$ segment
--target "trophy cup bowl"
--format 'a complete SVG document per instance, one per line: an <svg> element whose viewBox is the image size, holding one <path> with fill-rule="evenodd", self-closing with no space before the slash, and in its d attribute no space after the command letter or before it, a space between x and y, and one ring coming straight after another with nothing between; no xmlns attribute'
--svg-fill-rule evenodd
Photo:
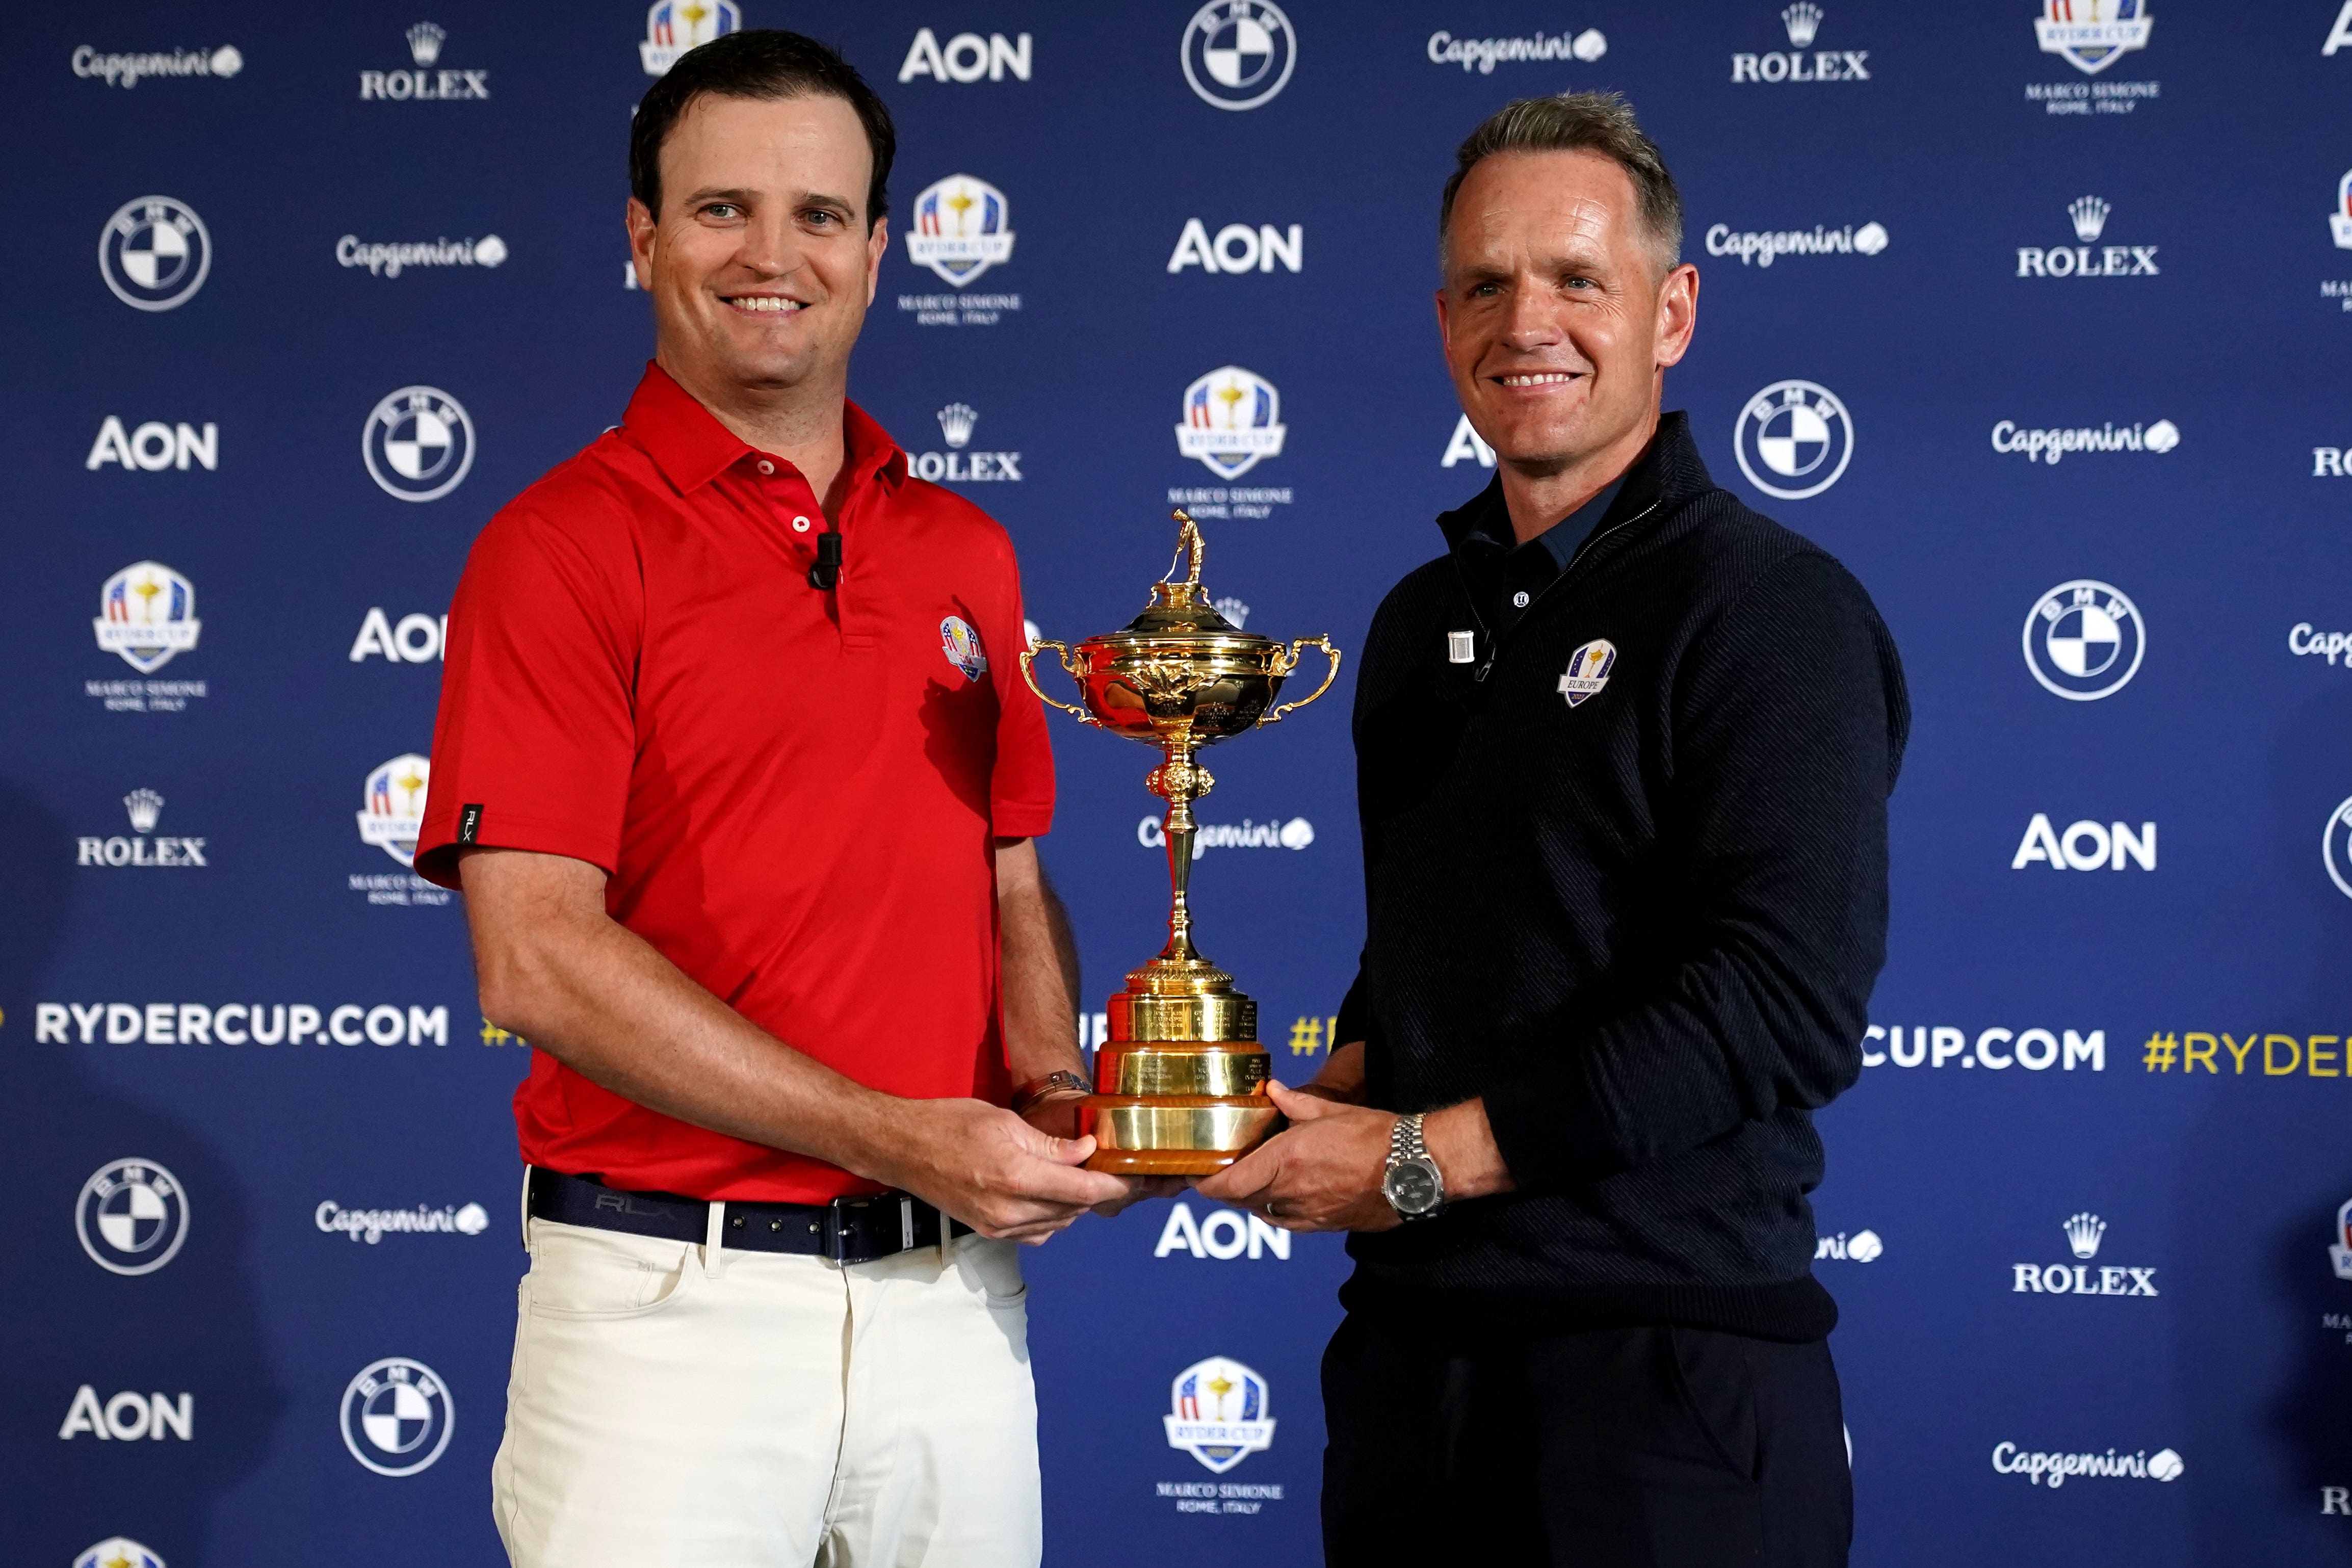
<svg viewBox="0 0 2352 1568"><path fill-rule="evenodd" d="M1153 744L1164 753L1145 786L1169 804L1164 827L1172 885L1168 942L1108 1002L1109 1037L1095 1055L1096 1092L1080 1106L1081 1130L1098 1141L1087 1167L1126 1174L1205 1174L1230 1163L1272 1131L1279 1115L1264 1089L1271 1059L1256 1038L1256 1004L1193 947L1188 883L1196 829L1191 804L1214 784L1195 757L1201 748L1281 718L1323 696L1336 677L1341 657L1324 636L1282 643L1235 627L1208 602L1200 581L1204 548L1197 525L1180 510L1179 559L1190 559L1186 577L1156 583L1147 608L1124 628L1068 645L1042 639L1020 656L1023 675L1040 700L1089 724ZM1284 684L1310 647L1328 659L1321 684L1306 699L1276 704ZM1050 648L1078 687L1079 705L1055 700L1039 687L1034 661Z"/></svg>

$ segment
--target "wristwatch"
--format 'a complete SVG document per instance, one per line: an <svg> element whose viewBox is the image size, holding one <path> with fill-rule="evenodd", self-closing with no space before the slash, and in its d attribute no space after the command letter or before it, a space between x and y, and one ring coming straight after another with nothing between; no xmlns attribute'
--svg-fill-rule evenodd
<svg viewBox="0 0 2352 1568"><path fill-rule="evenodd" d="M1444 1208L1446 1200L1444 1178L1423 1142L1423 1113L1400 1116L1392 1129L1391 1146L1381 1184L1382 1194L1401 1218L1408 1222L1434 1216Z"/></svg>

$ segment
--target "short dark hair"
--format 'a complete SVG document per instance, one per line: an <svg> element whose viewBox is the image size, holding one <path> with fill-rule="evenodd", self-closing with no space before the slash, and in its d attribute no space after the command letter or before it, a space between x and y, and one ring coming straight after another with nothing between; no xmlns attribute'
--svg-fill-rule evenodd
<svg viewBox="0 0 2352 1568"><path fill-rule="evenodd" d="M832 96L845 100L858 116L873 156L866 216L869 232L887 212L887 181L896 154L895 130L887 106L837 51L803 35L782 29L740 29L688 50L643 97L632 125L628 148L631 193L658 219L660 209L659 153L667 137L694 101L704 95L765 100Z"/></svg>
<svg viewBox="0 0 2352 1568"><path fill-rule="evenodd" d="M1521 100L1507 104L1479 125L1456 151L1457 167L1444 188L1438 219L1442 257L1458 190L1475 165L1488 157L1506 153L1584 151L1608 157L1626 172L1636 192L1639 214L1662 262L1661 275L1678 263L1683 232L1682 209L1678 190L1659 150L1641 128L1631 105L1617 92L1582 92Z"/></svg>

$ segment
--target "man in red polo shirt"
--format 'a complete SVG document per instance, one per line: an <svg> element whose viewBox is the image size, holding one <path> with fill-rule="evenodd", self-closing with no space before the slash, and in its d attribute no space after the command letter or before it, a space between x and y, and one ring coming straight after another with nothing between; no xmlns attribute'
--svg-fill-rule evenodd
<svg viewBox="0 0 2352 1568"><path fill-rule="evenodd" d="M503 509L475 544L454 604L418 870L467 893L484 1013L537 1047L517 1101L531 1253L494 1491L499 1529L517 1566L1034 1564L1041 1552L1034 1402L1016 1247L1135 1195L1129 1183L1078 1168L1092 1142L1059 1138L1081 1093L1069 936L1029 839L1050 824L1052 769L1040 708L1013 674L1024 630L1013 550L1003 530L966 500L908 476L905 453L845 395L849 355L877 283L893 135L882 103L837 55L795 34L751 30L693 49L645 97L632 131L629 227L637 278L654 303L657 352L621 424Z"/></svg>

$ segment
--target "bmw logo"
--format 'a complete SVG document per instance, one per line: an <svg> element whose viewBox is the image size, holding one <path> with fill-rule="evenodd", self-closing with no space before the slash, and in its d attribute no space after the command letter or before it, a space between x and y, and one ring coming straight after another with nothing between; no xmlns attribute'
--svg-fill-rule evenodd
<svg viewBox="0 0 2352 1568"><path fill-rule="evenodd" d="M465 479L475 456L475 437L469 416L455 398L433 386L412 385L392 393L376 404L363 428L362 449L367 470L380 489L396 499L415 502L432 501L450 492Z"/></svg>
<svg viewBox="0 0 2352 1568"><path fill-rule="evenodd" d="M1834 484L1844 472L1853 448L1853 423L1843 404L1825 387L1805 380L1783 380L1757 392L1741 411L1735 430L1735 451L1741 471L1757 489L1781 500L1803 500L1818 495Z"/></svg>
<svg viewBox="0 0 2352 1568"><path fill-rule="evenodd" d="M2352 799L2347 799L2337 806L2327 821L2323 835L2323 857L2326 869L2336 888L2348 898L2352 898Z"/></svg>
<svg viewBox="0 0 2352 1568"><path fill-rule="evenodd" d="M348 1449L363 1467L380 1475L397 1478L416 1474L433 1465L446 1448L454 1428L454 1406L447 1386L430 1368L408 1357L390 1357L371 1363L351 1381L343 1394L341 1410L341 1433Z"/></svg>
<svg viewBox="0 0 2352 1568"><path fill-rule="evenodd" d="M2069 700L2086 701L2105 698L2127 684L2138 669L2145 651L2144 622L2131 600L2109 584L2093 580L2075 580L2059 584L2042 596L2029 615L2023 629L2023 652L2032 675L2045 689Z"/></svg>
<svg viewBox="0 0 2352 1568"><path fill-rule="evenodd" d="M99 257L102 278L116 297L135 309L150 311L168 310L184 303L199 290L208 274L211 258L209 235L201 219L185 205L167 196L145 196L122 205L101 231Z"/></svg>
<svg viewBox="0 0 2352 1568"><path fill-rule="evenodd" d="M1183 74L1195 94L1213 106L1228 110L1246 110L1262 105L1278 94L1289 80L1296 60L1296 38L1286 14L1269 0L1213 0L1196 12L1185 29L1180 51Z"/></svg>
<svg viewBox="0 0 2352 1568"><path fill-rule="evenodd" d="M151 1160L127 1158L113 1161L92 1174L81 1188L75 1212L76 1230L84 1251L103 1268L121 1276L150 1274L170 1262L185 1241L190 1210L184 1188L170 1172Z"/></svg>

